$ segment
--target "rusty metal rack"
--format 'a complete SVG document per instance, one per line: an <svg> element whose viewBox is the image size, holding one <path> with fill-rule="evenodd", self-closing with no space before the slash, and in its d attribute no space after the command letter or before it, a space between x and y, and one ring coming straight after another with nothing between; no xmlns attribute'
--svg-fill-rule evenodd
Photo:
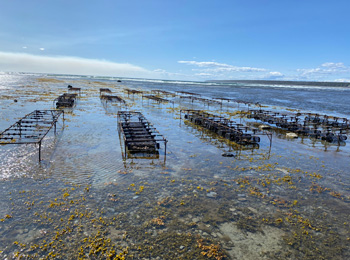
<svg viewBox="0 0 350 260"><path fill-rule="evenodd" d="M174 98L175 94L174 93L162 90L155 89L157 90L151 90L151 93L155 93L159 95L162 94L166 96L173 96Z"/></svg>
<svg viewBox="0 0 350 260"><path fill-rule="evenodd" d="M156 101L158 104L161 103L165 102L166 103L173 103L174 105L174 101L173 101L166 99L162 98L152 95L143 95L142 98L147 98L147 99Z"/></svg>
<svg viewBox="0 0 350 260"><path fill-rule="evenodd" d="M208 107L210 106L208 105L215 104L220 104L218 105L222 106L222 102L219 101L214 99L210 99L194 96L180 96L180 98L186 98L191 100L193 104L194 101L204 102L202 103L207 103Z"/></svg>
<svg viewBox="0 0 350 260"><path fill-rule="evenodd" d="M112 93L112 91L108 88L101 88L99 89L100 93L100 97L102 94L103 93Z"/></svg>
<svg viewBox="0 0 350 260"><path fill-rule="evenodd" d="M130 158L145 157L145 154L158 154L158 150L160 149L160 142L164 142L164 158L166 155L167 138L166 140L151 123L147 121L147 120L141 112L125 111L118 111L118 125L119 137L123 136L122 137L124 147L124 151L123 158Z"/></svg>
<svg viewBox="0 0 350 260"><path fill-rule="evenodd" d="M197 96L202 96L199 94L190 92L182 91L176 91L175 93L182 95L185 94L183 95Z"/></svg>
<svg viewBox="0 0 350 260"><path fill-rule="evenodd" d="M39 144L39 163L41 160L41 146L43 138L47 135L50 130L54 127L54 131L56 134L56 124L61 114L64 122L64 110L35 110L18 121L2 132L0 134L0 144Z"/></svg>
<svg viewBox="0 0 350 260"><path fill-rule="evenodd" d="M228 108L228 104L232 102L235 102L234 99L229 98L215 97L212 99L218 102L219 102L221 108L223 107L224 101L227 105Z"/></svg>
<svg viewBox="0 0 350 260"><path fill-rule="evenodd" d="M258 143L244 146L242 145L235 144L231 142L225 142L227 139L219 137L217 134L207 129L200 126L194 126L190 121L185 121L184 126L189 129L189 131L203 142L209 143L217 148L223 152L222 155L224 157L233 157L239 160L249 160L253 156L255 158L268 159L271 153L271 147L267 148L269 149L259 150L260 146Z"/></svg>
<svg viewBox="0 0 350 260"><path fill-rule="evenodd" d="M56 108L69 107L74 107L74 106L76 103L77 94L73 93L64 93L54 100L54 104L56 101Z"/></svg>
<svg viewBox="0 0 350 260"><path fill-rule="evenodd" d="M107 103L107 101L114 102L116 101L117 102L125 103L125 100L120 97L116 95L101 95L100 97L101 99L106 101Z"/></svg>
<svg viewBox="0 0 350 260"><path fill-rule="evenodd" d="M100 88L100 96L101 102L107 114L108 113L112 113L112 114L116 112L115 109L116 107L114 106L117 102L121 105L119 106L118 104L118 107L122 106L122 105L127 106L126 102L124 99L117 95L109 95L104 93L112 93L112 91L110 89L106 88ZM109 106L110 103L114 103L113 104L113 106ZM120 108L116 109L119 110L119 109Z"/></svg>
<svg viewBox="0 0 350 260"><path fill-rule="evenodd" d="M74 91L79 93L80 95L81 93L81 88L76 88L70 85L68 85L67 89L68 87L68 91Z"/></svg>
<svg viewBox="0 0 350 260"><path fill-rule="evenodd" d="M220 136L241 145L252 145L257 144L261 141L259 135L263 135L267 136L270 141L270 148L272 143L272 134L268 132L259 130L259 129L246 126L237 123L226 118L208 113L203 111L197 110L180 110L180 119L181 117L181 113L185 114L184 118L197 125L199 125L214 132Z"/></svg>
<svg viewBox="0 0 350 260"><path fill-rule="evenodd" d="M239 108L241 104L246 105L248 107L248 111L250 106L255 104L256 105L259 103L255 103L257 104L247 101L243 101L243 100L228 98L216 97L212 99L217 100L219 100L221 103L221 108L222 106L222 105L225 101L228 104L232 102L232 103L236 103L238 105L238 109Z"/></svg>
<svg viewBox="0 0 350 260"><path fill-rule="evenodd" d="M137 94L143 94L143 91L135 90L126 88L124 89L127 93L129 97L130 94L134 94L132 95Z"/></svg>
<svg viewBox="0 0 350 260"><path fill-rule="evenodd" d="M277 112L269 111L260 109L258 110L249 110L250 114L249 113L248 118L252 118L269 124L288 131L293 132L300 135L307 136L313 138L323 140L332 143L337 143L339 144L347 140L346 131L350 129L349 119L323 115L309 113L285 114Z"/></svg>
<svg viewBox="0 0 350 260"><path fill-rule="evenodd" d="M322 126L329 127L339 128L341 130L346 130L350 129L350 120L346 118L342 118L334 116L322 115L317 114L313 113L306 113L304 120L312 124L321 124Z"/></svg>

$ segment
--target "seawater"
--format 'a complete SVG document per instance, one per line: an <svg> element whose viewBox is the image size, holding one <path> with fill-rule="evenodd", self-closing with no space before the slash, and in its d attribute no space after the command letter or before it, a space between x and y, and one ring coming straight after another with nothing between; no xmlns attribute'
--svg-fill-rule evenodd
<svg viewBox="0 0 350 260"><path fill-rule="evenodd" d="M274 132L272 142L263 136L258 149L249 149L229 143L207 130L195 126L181 118L180 109L203 109L245 124L247 119L234 112L248 108L241 104L208 105L174 97L162 97L172 99L174 103L158 104L125 92L126 87L147 92L157 89L173 92L184 91L197 93L206 98L223 97L259 103L267 109L292 113L299 111L332 115L350 118L349 89L334 87L268 86L190 82L78 76L73 75L14 74L0 74L0 131L4 130L26 114L38 109L54 109L54 98L67 91L67 85L83 88L75 108L65 110L65 120L59 120L57 135L52 131L45 137L42 149L43 162L38 163L38 148L34 145L0 145L0 258L5 259L30 258L87 259L317 259L323 258L342 259L349 257L349 177L348 173L349 141L340 146L306 138L286 139L284 133ZM168 139L167 154L161 144L159 158L143 159L123 159L123 151L117 126L117 112L126 109L141 112ZM98 88L108 88L126 100L128 106L101 102ZM236 157L222 157L225 152L231 152Z"/></svg>

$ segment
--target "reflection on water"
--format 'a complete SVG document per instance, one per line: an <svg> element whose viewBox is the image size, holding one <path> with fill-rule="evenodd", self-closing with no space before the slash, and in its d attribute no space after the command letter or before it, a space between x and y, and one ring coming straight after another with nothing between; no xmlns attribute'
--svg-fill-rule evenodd
<svg viewBox="0 0 350 260"><path fill-rule="evenodd" d="M258 147L243 147L230 142L209 131L180 119L180 109L209 109L206 103L186 101L176 97L163 97L175 102L160 104L142 101L142 94L128 95L123 88L143 90L161 89L173 92L183 90L200 93L208 97L216 97L225 93L230 87L212 89L207 86L131 81L120 82L105 80L61 78L34 76L13 76L6 80L0 75L5 90L1 89L0 129L5 129L26 114L36 109L53 109L53 99L67 91L67 84L82 88L82 93L75 108L66 111L64 129L56 136L50 132L43 142L43 162L37 164L38 148L32 145L0 146L0 235L0 259L38 259L42 257L64 259L269 259L349 259L349 177L348 173L349 143L341 147L327 144L307 138L286 139L284 131L274 131L271 148L269 138L262 138ZM98 90L103 87L108 87L115 94L126 100L129 111L141 111L146 117L168 141L166 161L161 158L123 160L123 147L120 142L117 123L117 112L125 106L101 102ZM238 104L211 104L208 112L246 123L250 121L236 111ZM235 95L252 99L252 88L235 88ZM279 93L280 89L265 89L257 97L265 91ZM224 153L232 153L234 157L225 157ZM348 113L338 109L335 114Z"/></svg>

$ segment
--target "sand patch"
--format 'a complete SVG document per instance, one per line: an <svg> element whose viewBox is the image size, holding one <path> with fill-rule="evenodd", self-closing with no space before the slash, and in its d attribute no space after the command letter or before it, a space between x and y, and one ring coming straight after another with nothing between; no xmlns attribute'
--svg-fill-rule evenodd
<svg viewBox="0 0 350 260"><path fill-rule="evenodd" d="M225 223L220 226L220 230L222 233L230 238L234 245L234 246L231 250L227 250L228 254L234 259L243 259L247 260L254 259L254 260L261 259L265 259L264 254L268 252L276 252L282 249L281 245L282 237L285 233L283 231L277 228L267 226L263 227L263 232L257 232L253 233L240 230L234 223Z"/></svg>
<svg viewBox="0 0 350 260"><path fill-rule="evenodd" d="M57 83L61 83L65 81L61 80L52 78L38 78L37 81L40 82L44 82Z"/></svg>

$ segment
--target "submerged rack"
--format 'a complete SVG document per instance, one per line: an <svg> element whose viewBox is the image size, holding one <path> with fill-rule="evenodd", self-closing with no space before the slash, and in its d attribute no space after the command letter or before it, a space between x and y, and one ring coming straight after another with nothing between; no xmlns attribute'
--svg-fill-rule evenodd
<svg viewBox="0 0 350 260"><path fill-rule="evenodd" d="M35 110L18 121L2 132L0 134L0 144L39 144L39 163L41 160L41 144L43 139L53 127L56 134L56 124L60 116L62 115L64 123L64 110Z"/></svg>
<svg viewBox="0 0 350 260"><path fill-rule="evenodd" d="M127 111L118 111L118 128L120 139L122 135L124 150L124 158L130 158L140 157L140 153L144 157L145 154L158 154L158 150L160 147L160 142L164 142L164 156L166 156L166 149L167 141L153 126L144 116L141 112Z"/></svg>
<svg viewBox="0 0 350 260"><path fill-rule="evenodd" d="M69 107L74 107L74 106L76 103L77 94L73 93L64 93L54 100L55 103L56 101L56 108Z"/></svg>
<svg viewBox="0 0 350 260"><path fill-rule="evenodd" d="M145 92L137 90L135 90L126 88L124 89L127 93L129 97L130 94L134 94L132 95L137 94L142 94Z"/></svg>
<svg viewBox="0 0 350 260"><path fill-rule="evenodd" d="M159 104L164 102L165 103L170 103L174 104L174 101L162 98L152 95L143 95L142 98L147 98L145 99L153 100L157 102Z"/></svg>
<svg viewBox="0 0 350 260"><path fill-rule="evenodd" d="M117 95L109 95L113 92L108 88L100 88L100 99L103 106L106 111L106 113L111 113L111 111L108 111L113 107L111 107L107 104L113 103L113 105L114 105L119 102L118 107L125 105L123 106L127 106L126 102L124 99ZM111 93L109 94L104 94L106 93Z"/></svg>
<svg viewBox="0 0 350 260"><path fill-rule="evenodd" d="M67 89L68 87L68 91L74 91L79 93L80 95L81 93L81 88L77 88L70 85L68 85Z"/></svg>
<svg viewBox="0 0 350 260"><path fill-rule="evenodd" d="M157 90L151 90L151 93L155 93L159 95L162 94L166 96L170 95L168 96L173 96L174 98L175 94L174 93L162 90L161 90L155 89Z"/></svg>
<svg viewBox="0 0 350 260"><path fill-rule="evenodd" d="M285 130L295 133L299 135L307 136L313 138L323 140L332 143L337 143L339 144L343 142L348 139L345 132L350 129L350 121L346 118L342 118L325 115L322 115L310 113L284 114L277 112L269 111L260 109L258 110L249 110L250 114L249 113L248 118L252 118L269 124L274 125L279 128Z"/></svg>
<svg viewBox="0 0 350 260"><path fill-rule="evenodd" d="M185 121L184 126L188 128L191 133L204 142L209 143L217 148L223 152L222 155L224 157L235 157L235 159L244 160L249 160L253 156L256 158L266 159L270 158L271 148L270 146L266 153L262 152L257 152L260 148L259 144L247 145L243 146L229 142L225 142L226 139L221 138L215 133L208 129L204 128L200 126L196 127L189 121Z"/></svg>
<svg viewBox="0 0 350 260"><path fill-rule="evenodd" d="M192 103L195 101L197 101L202 102L207 104L209 108L209 105L217 104L221 106L222 106L222 102L214 99L211 99L205 98L189 95L185 96L180 96L180 99L190 99Z"/></svg>
<svg viewBox="0 0 350 260"><path fill-rule="evenodd" d="M120 97L116 95L101 95L100 99L101 98L103 100L113 102L118 102L125 103L125 100Z"/></svg>
<svg viewBox="0 0 350 260"><path fill-rule="evenodd" d="M254 128L242 125L223 117L215 115L199 110L182 110L179 112L185 114L184 118L195 124L203 127L210 130L223 137L240 145L257 145L260 141L259 135L264 135L268 137L270 141L270 148L272 141L272 135L271 133Z"/></svg>
<svg viewBox="0 0 350 260"><path fill-rule="evenodd" d="M99 89L100 93L100 97L102 94L103 93L112 93L112 91L108 88L101 88Z"/></svg>

